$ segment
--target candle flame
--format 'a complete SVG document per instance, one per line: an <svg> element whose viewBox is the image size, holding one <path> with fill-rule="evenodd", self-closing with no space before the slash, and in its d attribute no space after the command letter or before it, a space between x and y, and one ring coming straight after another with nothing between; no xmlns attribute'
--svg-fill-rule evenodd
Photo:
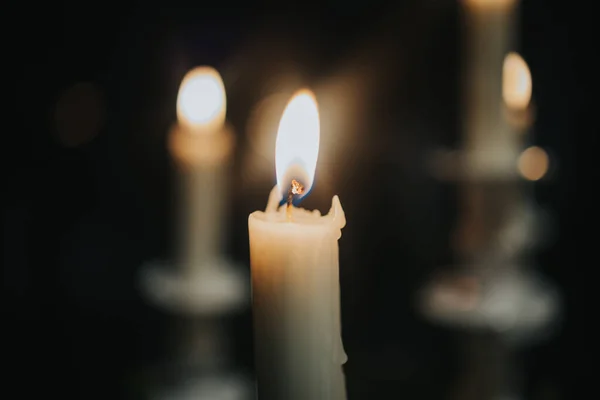
<svg viewBox="0 0 600 400"><path fill-rule="evenodd" d="M518 53L510 52L505 58L503 66L503 98L505 103L509 108L517 110L523 110L527 108L530 102L532 93L532 81L529 67L522 57Z"/></svg>
<svg viewBox="0 0 600 400"><path fill-rule="evenodd" d="M177 102L177 115L179 123L184 125L194 132L201 132L208 133L218 131L224 124L226 108L226 98L224 86L221 76L214 68L206 66L195 68L187 73L182 81L179 91Z"/></svg>
<svg viewBox="0 0 600 400"><path fill-rule="evenodd" d="M472 8L483 11L490 10L508 10L516 4L516 0L463 0L463 3Z"/></svg>
<svg viewBox="0 0 600 400"><path fill-rule="evenodd" d="M282 196L286 196L291 184L294 180L301 183L304 187L303 191L297 194L300 198L309 192L313 184L319 150L320 132L320 127L318 107L315 96L310 90L302 89L293 96L287 105L280 122L276 142L276 170L278 187Z"/></svg>

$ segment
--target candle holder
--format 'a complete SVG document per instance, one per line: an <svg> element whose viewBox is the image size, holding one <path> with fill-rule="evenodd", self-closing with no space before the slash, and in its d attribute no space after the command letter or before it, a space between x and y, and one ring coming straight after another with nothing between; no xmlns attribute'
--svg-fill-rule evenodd
<svg viewBox="0 0 600 400"><path fill-rule="evenodd" d="M199 269L197 273L179 269L165 262L154 262L146 264L141 279L142 291L152 303L162 308L181 320L181 324L177 337L177 355L174 361L156 369L151 375L158 375L163 382L160 386L152 390L151 399L181 399L210 400L223 398L240 400L250 398L252 384L247 377L230 371L228 333L225 327L225 318L247 306L249 300L248 285L249 278L231 263L224 260L220 260L207 268ZM172 384L168 384L169 375L174 375Z"/></svg>
<svg viewBox="0 0 600 400"><path fill-rule="evenodd" d="M225 315L238 310L248 303L248 277L241 273L241 269L226 261L220 260L209 268L190 273L180 272L176 267L166 263L154 262L147 265L143 279L143 286L147 296L152 302L173 313L196 317L211 317Z"/></svg>
<svg viewBox="0 0 600 400"><path fill-rule="evenodd" d="M549 221L531 204L523 187L524 182L517 172L517 157L507 158L502 169L500 163L478 163L476 173L469 172L476 157L461 157L462 152L448 153L440 152L437 158L434 171L444 171L443 175L437 174L438 178L456 181L462 188L464 209L455 244L464 264L445 268L449 272L439 274L418 293L418 303L423 316L437 324L466 330L465 354L468 366L457 397L464 400L499 399L519 399L519 382L518 363L514 360L519 349L548 338L560 320L561 304L558 290L528 263L526 255L537 246L542 244Z"/></svg>

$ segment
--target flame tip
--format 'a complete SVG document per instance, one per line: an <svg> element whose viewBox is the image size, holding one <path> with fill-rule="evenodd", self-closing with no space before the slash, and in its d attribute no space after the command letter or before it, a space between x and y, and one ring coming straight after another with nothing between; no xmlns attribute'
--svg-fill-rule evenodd
<svg viewBox="0 0 600 400"><path fill-rule="evenodd" d="M314 93L311 89L307 87L304 87L299 89L294 93L294 97L293 95L292 98L299 95L307 95L311 97L316 98L315 94Z"/></svg>

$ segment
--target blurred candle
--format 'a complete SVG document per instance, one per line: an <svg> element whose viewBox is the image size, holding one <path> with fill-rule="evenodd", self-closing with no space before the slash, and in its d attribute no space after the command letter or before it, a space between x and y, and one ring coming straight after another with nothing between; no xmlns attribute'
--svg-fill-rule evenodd
<svg viewBox="0 0 600 400"><path fill-rule="evenodd" d="M514 42L516 7L518 0L462 0L465 26L466 53L464 69L465 89L464 113L465 145L469 159L470 171L492 172L501 174L514 172L514 161L520 150L519 139L512 135L504 116L504 108L502 95L504 58L512 48Z"/></svg>
<svg viewBox="0 0 600 400"><path fill-rule="evenodd" d="M177 113L178 121L172 129L169 138L171 152L177 163L182 206L180 207L179 224L181 228L179 241L181 262L186 273L197 274L217 264L221 249L223 217L227 179L226 174L230 155L234 144L233 135L225 125L226 99L224 87L221 77L217 71L210 67L198 67L187 73L180 86L177 102Z"/></svg>
<svg viewBox="0 0 600 400"><path fill-rule="evenodd" d="M257 211L249 215L249 227L255 350L258 399L263 400L300 400L315 399L340 400L346 398L345 381L342 366L347 359L341 339L338 240L345 225L345 216L338 197L334 196L329 214L322 216L318 210L310 211L293 206L293 200L307 194L312 187L318 154L320 133L318 107L312 91L302 90L295 95L288 104L280 122L276 144L276 159L277 185L272 189L265 212ZM287 204L279 207L282 199L287 199Z"/></svg>

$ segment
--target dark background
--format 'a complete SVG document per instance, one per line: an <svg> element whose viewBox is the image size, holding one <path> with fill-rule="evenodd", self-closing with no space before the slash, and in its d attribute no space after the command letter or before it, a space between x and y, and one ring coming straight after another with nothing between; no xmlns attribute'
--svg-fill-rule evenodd
<svg viewBox="0 0 600 400"><path fill-rule="evenodd" d="M11 69L5 76L5 102L15 109L4 118L4 269L3 358L8 389L21 399L41 394L70 398L132 398L138 369L163 357L170 316L144 302L136 278L145 261L172 256L173 169L164 139L175 118L175 103L180 80L195 65L210 64L222 73L228 95L228 118L238 135L230 208L228 254L243 265L248 263L247 214L264 206L276 174L250 182L244 160L250 150L245 129L250 109L271 90L264 84L275 71L296 71L308 86L349 67L382 77L364 103L364 120L352 128L355 134L369 139L345 148L351 157L333 166L334 185L316 187L304 206L327 211L332 194L340 194L349 221L340 243L343 333L348 359L349 398L444 398L460 372L461 356L456 343L460 333L430 325L414 309L413 295L436 268L454 261L449 239L456 216L455 186L431 178L424 167L426 154L440 146L457 146L459 129L459 8L453 1L354 2L330 1L318 4L271 2L236 7L226 2L188 5L122 2L119 7L94 2L8 5L4 16L13 23L3 61ZM558 165L552 178L535 184L536 202L554 216L555 240L536 254L538 268L558 285L564 297L566 316L561 331L549 342L526 350L523 360L530 399L573 399L591 372L578 364L586 352L582 314L583 270L593 266L576 264L575 229L575 147L589 130L593 115L585 97L596 49L590 15L563 2L524 1L519 24L521 35L518 50L530 65L538 114L531 142L549 149ZM56 122L55 110L65 90L79 82L91 82L97 105L74 110L79 135L70 135ZM246 312L234 317L238 368L252 371L250 313Z"/></svg>

